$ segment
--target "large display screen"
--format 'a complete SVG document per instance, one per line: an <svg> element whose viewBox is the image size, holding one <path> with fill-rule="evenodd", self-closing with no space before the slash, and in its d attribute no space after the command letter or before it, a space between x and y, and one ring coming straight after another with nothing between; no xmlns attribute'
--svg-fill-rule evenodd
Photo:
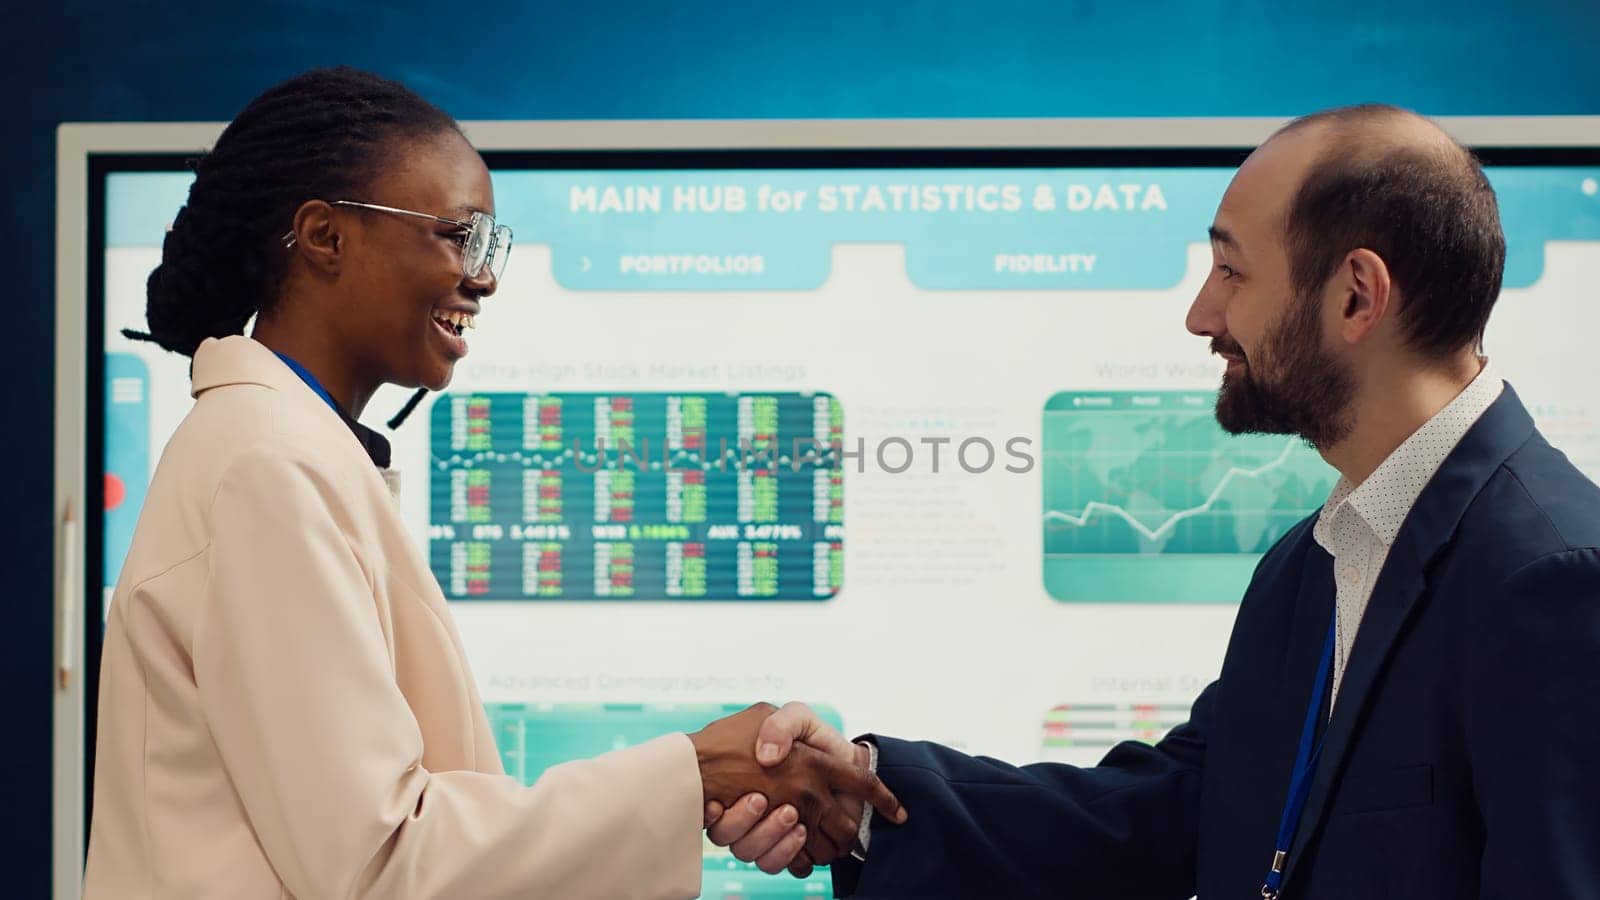
<svg viewBox="0 0 1600 900"><path fill-rule="evenodd" d="M1237 157L1177 150L1040 159L981 154L856 153L848 160L683 155L492 155L498 218L517 233L507 272L480 317L454 381L392 434L404 518L451 604L509 771L529 782L549 765L697 725L754 700L809 700L843 729L931 739L1010 760L1091 763L1118 739L1157 739L1218 671L1237 602L1261 553L1327 496L1336 476L1311 449L1293 438L1225 436L1211 414L1222 366L1182 322L1212 263L1206 233ZM1532 409L1544 433L1592 477L1600 475L1600 359L1591 348L1600 327L1600 155L1582 165L1510 157L1490 167L1510 244L1504 289L1485 351ZM189 405L188 360L122 338L119 328L143 326L144 282L191 176L146 162L103 177L104 514L98 523L107 603L153 466ZM807 881L770 879L708 846L705 897L829 897L825 870ZM377 428L408 395L396 387L375 397L366 420Z"/></svg>

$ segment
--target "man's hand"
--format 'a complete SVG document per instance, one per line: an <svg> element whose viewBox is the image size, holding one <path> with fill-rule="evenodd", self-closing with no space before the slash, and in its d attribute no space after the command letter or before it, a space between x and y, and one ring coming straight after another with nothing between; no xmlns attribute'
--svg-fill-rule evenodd
<svg viewBox="0 0 1600 900"><path fill-rule="evenodd" d="M895 816L900 804L873 774L858 764L853 750L843 756L803 744L791 747L789 753L780 761L757 764L751 749L757 744L757 732L777 708L763 703L715 722L691 735L700 765L705 799L729 806L751 792L763 794L770 802L794 807L804 831L804 853L811 860L828 863L855 848L862 798L887 815ZM781 821L767 826L765 836L788 834ZM764 861L772 848L757 857ZM859 798L853 805L848 798Z"/></svg>
<svg viewBox="0 0 1600 900"><path fill-rule="evenodd" d="M757 862L763 871L774 872L786 868L797 877L808 877L815 863L828 864L832 858L814 858L807 851L793 852L804 843L784 831L779 820L786 810L781 808L758 823L749 810L740 815L723 817L710 831L714 843L731 846L737 859ZM866 747L851 743L802 703L790 703L766 719L761 725L757 740L757 752L763 765L776 765L784 761L797 741L808 745L806 749L819 750L840 762L848 762L863 769L868 765L870 754ZM872 802L878 813L897 823L905 821L905 811L890 793L886 803ZM867 797L842 795L835 798L845 806L845 813L859 823Z"/></svg>
<svg viewBox="0 0 1600 900"><path fill-rule="evenodd" d="M767 766L775 765L786 759L794 742L802 742L840 760L849 761L867 757L865 749L851 742L821 718L805 703L790 702L767 718L759 728L756 754L758 761ZM897 802L891 809L872 803L877 812L899 822L896 812L903 813Z"/></svg>

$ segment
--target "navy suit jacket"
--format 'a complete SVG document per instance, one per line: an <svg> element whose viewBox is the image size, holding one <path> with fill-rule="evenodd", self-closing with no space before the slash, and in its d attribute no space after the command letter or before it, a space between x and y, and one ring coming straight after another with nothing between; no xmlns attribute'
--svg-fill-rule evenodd
<svg viewBox="0 0 1600 900"><path fill-rule="evenodd" d="M1356 900L1360 898L1600 898L1600 514L1600 490L1543 439L1509 385L1428 483L1396 538L1361 622L1285 874L1286 900ZM1259 899L1334 601L1332 559L1312 538L1313 517L1298 524L1262 559L1240 606L1220 676L1195 700L1190 719L1155 746L1122 743L1091 769L1049 763L1018 767L933 745L878 737L880 775L910 812L903 827L875 820L867 862L834 865L836 892L855 898L1161 900Z"/></svg>

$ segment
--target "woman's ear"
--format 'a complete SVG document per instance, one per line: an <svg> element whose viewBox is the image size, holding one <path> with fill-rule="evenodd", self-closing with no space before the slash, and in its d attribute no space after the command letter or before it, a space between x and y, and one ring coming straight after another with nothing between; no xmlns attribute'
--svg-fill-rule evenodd
<svg viewBox="0 0 1600 900"><path fill-rule="evenodd" d="M288 240L293 242L288 249L315 270L328 274L337 274L341 261L344 239L330 205L323 200L311 200L305 202L296 210Z"/></svg>

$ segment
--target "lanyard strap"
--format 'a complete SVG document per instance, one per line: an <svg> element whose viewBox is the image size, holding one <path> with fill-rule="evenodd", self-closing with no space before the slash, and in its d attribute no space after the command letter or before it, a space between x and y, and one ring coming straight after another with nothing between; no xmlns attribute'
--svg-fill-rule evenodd
<svg viewBox="0 0 1600 900"><path fill-rule="evenodd" d="M343 418L343 414L329 393L313 375L299 363L290 357L278 351L273 352L332 409Z"/></svg>
<svg viewBox="0 0 1600 900"><path fill-rule="evenodd" d="M1330 624L1315 682L1315 686L1307 709L1288 795L1280 822L1273 860L1261 892L1264 900L1277 900L1282 882L1285 862L1307 800L1313 775L1320 757L1323 741L1315 739L1322 700L1331 676L1337 611L1334 619Z"/></svg>

